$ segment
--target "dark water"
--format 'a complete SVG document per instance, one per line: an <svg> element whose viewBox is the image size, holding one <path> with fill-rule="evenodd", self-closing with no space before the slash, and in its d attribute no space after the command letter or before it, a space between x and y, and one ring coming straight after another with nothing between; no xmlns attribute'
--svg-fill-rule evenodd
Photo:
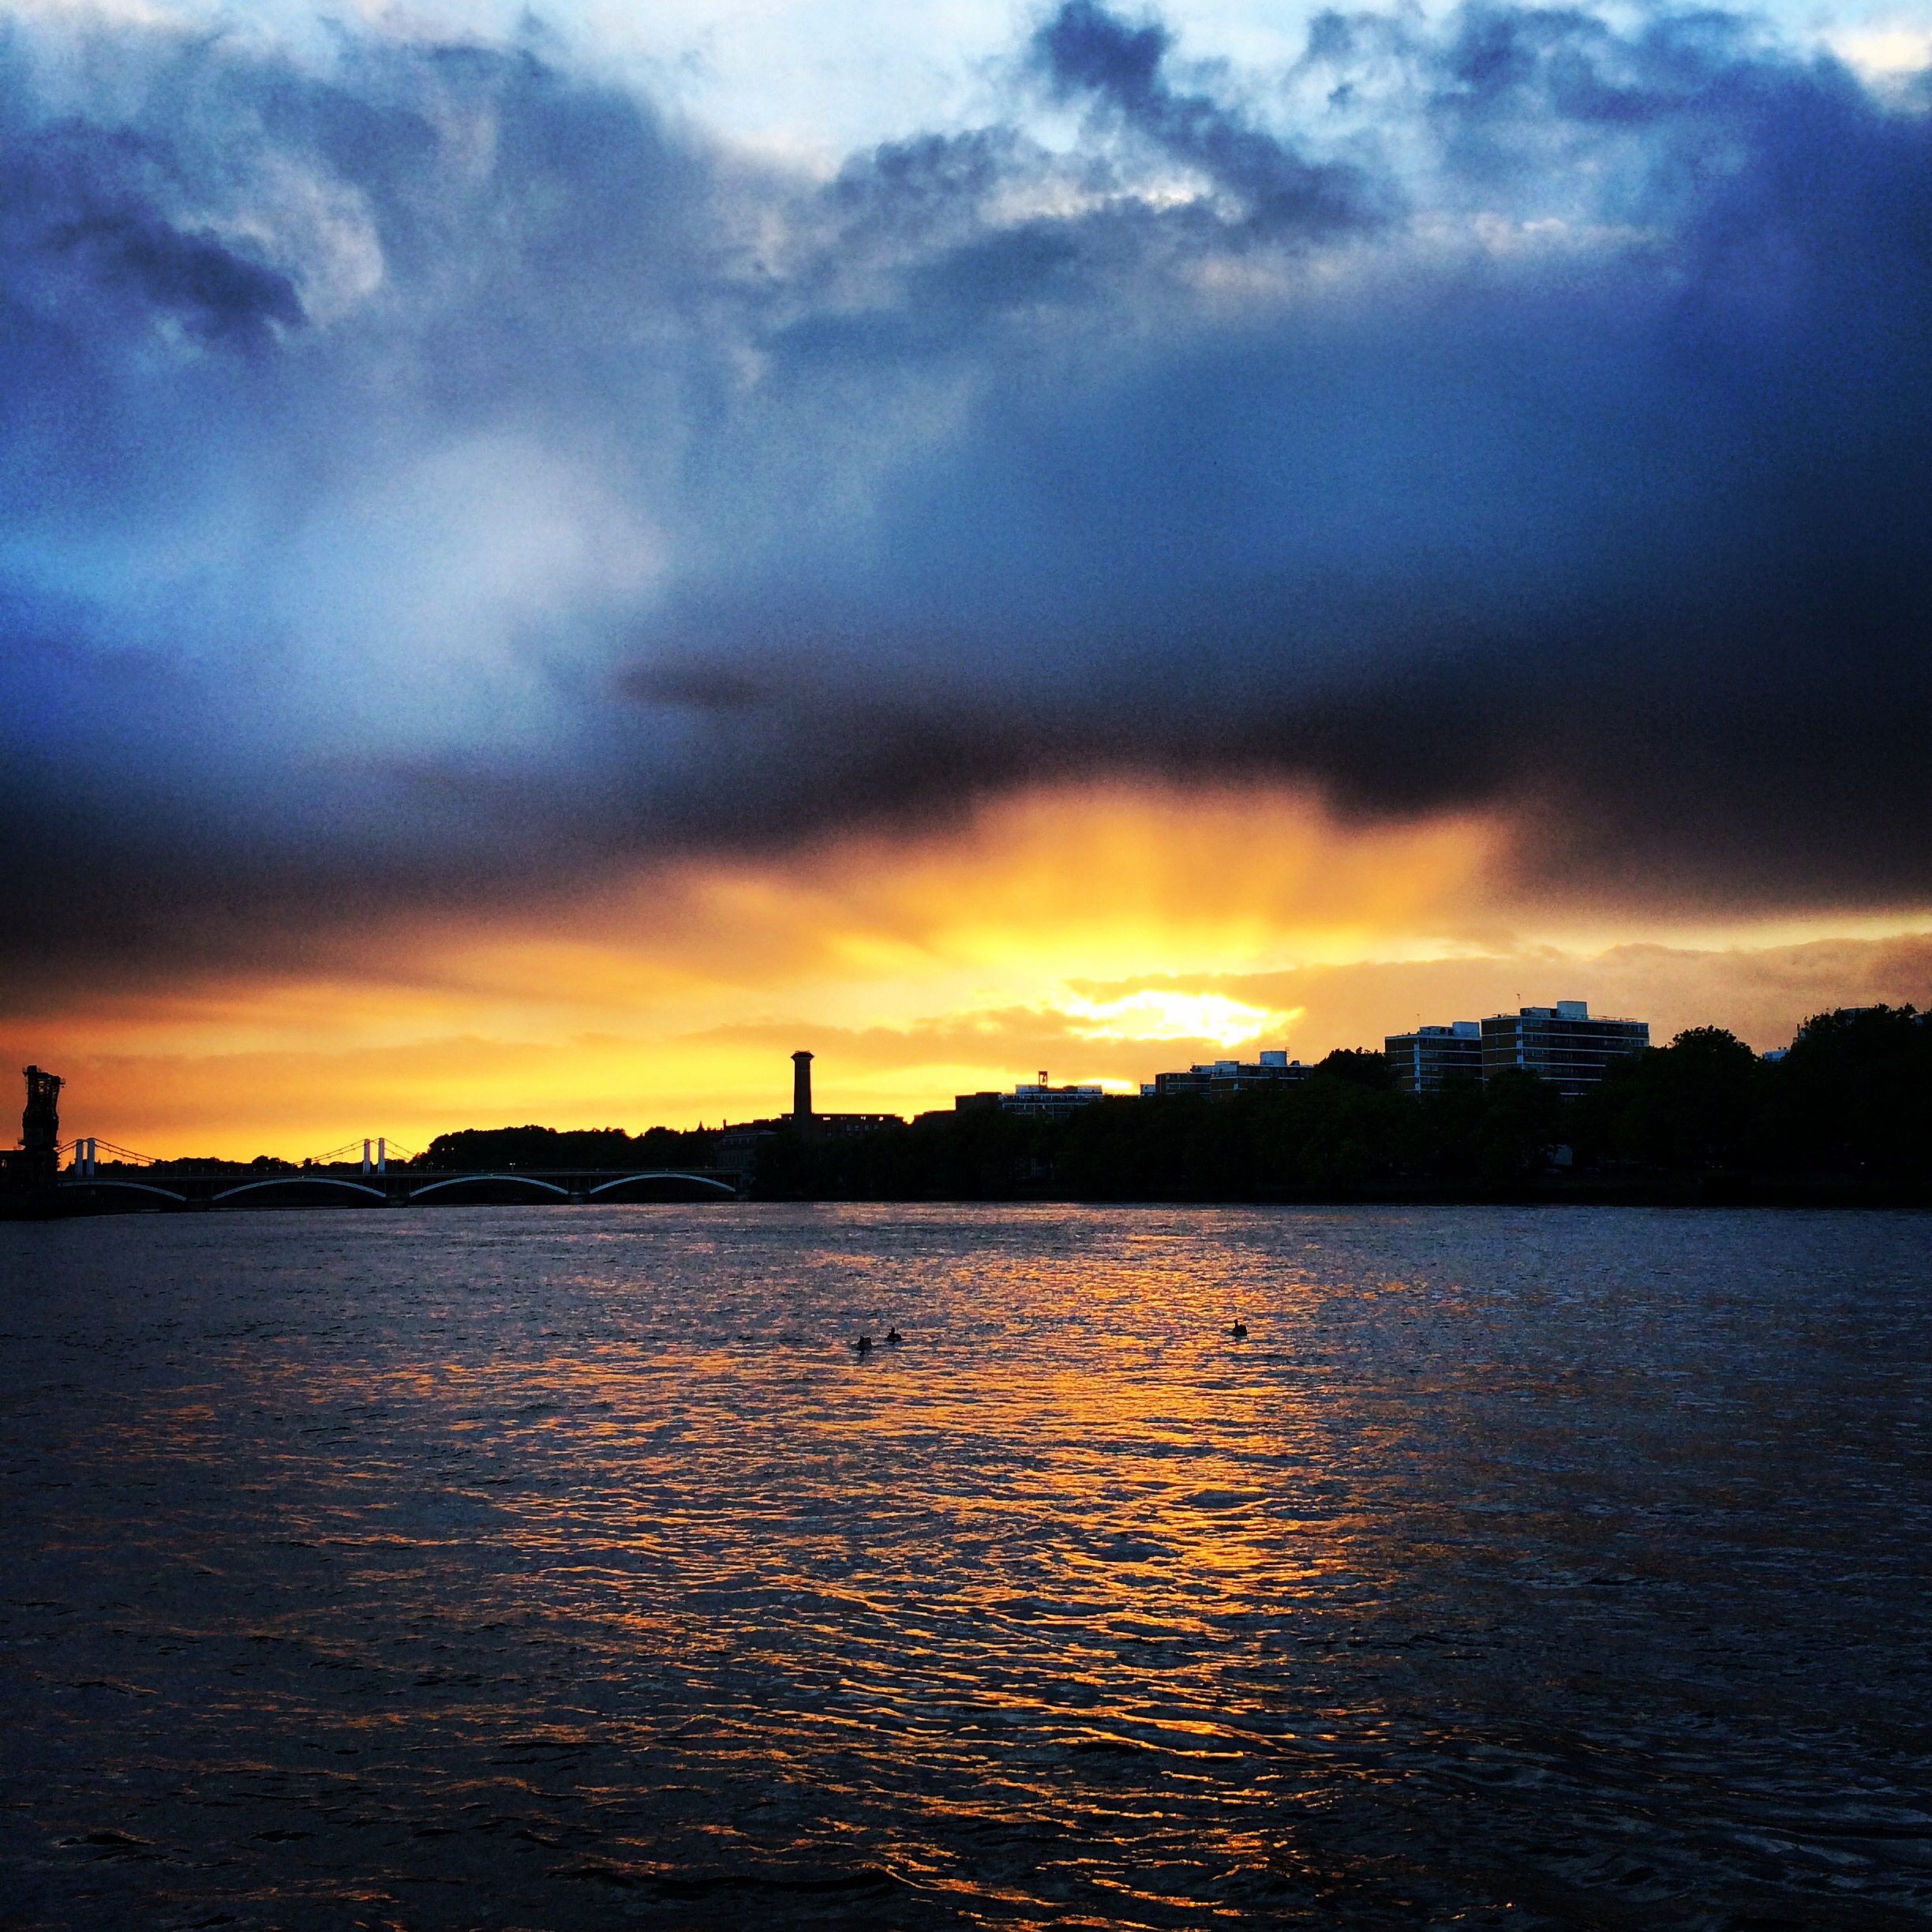
<svg viewBox="0 0 1932 1932"><path fill-rule="evenodd" d="M0 1927L558 1928L624 1925L1876 1927L1932 1924L1932 1674L1926 1659L1932 1219L1910 1215L1586 1211L1122 1211L727 1208L209 1215L0 1228L5 1775ZM848 1339L893 1319L905 1344L857 1360Z"/></svg>

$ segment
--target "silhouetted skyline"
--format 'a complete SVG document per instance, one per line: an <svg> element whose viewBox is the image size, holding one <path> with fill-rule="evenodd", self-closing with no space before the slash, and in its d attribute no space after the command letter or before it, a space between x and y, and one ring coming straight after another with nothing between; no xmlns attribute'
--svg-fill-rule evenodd
<svg viewBox="0 0 1932 1932"><path fill-rule="evenodd" d="M872 104L822 62L782 133L734 20L686 8L653 27L568 6L547 27L477 2L373 26L290 6L215 34L198 0L139 13L21 12L0 50L6 323L0 809L11 913L0 925L9 1055L90 1065L97 1088L178 1095L144 1131L189 1136L209 1115L179 1095L227 1072L324 1133L378 1056L436 1112L502 1093L548 1054L559 1108L595 1120L622 1078L668 1116L695 1118L694 1068L803 1026L874 1066L844 1107L912 1107L1016 1061L1110 1079L1136 1043L1226 1050L1269 1035L1319 1055L1353 1030L1299 991L1321 974L1406 975L1406 1009L1472 960L1494 965L1492 1005L1552 971L1604 1003L1659 1010L1673 976L1706 975L1784 1032L1828 998L1932 997L1932 830L1923 592L1932 512L1932 137L1920 42L1852 19L1491 7L1273 19L1232 6L1161 14L1073 0L951 32L912 12L880 44ZM1784 957L1806 944L1852 949L1829 994ZM710 32L714 82L679 79ZM770 28L811 40L809 5Z"/></svg>

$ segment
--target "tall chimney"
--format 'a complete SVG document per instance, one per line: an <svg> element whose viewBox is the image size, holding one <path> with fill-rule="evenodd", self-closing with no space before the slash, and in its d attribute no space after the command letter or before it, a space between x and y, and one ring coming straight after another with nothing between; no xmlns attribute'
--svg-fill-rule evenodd
<svg viewBox="0 0 1932 1932"><path fill-rule="evenodd" d="M814 1055L810 1051L799 1050L792 1054L795 1067L792 1117L795 1123L800 1127L809 1126L812 1118L811 1064Z"/></svg>

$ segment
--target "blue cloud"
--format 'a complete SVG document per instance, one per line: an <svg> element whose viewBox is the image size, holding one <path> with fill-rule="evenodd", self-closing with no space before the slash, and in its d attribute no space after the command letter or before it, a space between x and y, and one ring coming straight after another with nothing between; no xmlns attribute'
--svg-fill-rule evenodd
<svg viewBox="0 0 1932 1932"><path fill-rule="evenodd" d="M1061 99L1088 97L1112 111L1174 161L1197 168L1216 185L1240 197L1249 225L1261 234L1319 235L1376 225L1387 214L1387 185L1346 163L1310 162L1290 144L1249 124L1208 95L1178 92L1166 83L1161 71L1172 42L1160 24L1132 26L1092 0L1068 0L1037 32L1032 47L1036 62Z"/></svg>
<svg viewBox="0 0 1932 1932"><path fill-rule="evenodd" d="M469 900L676 848L792 839L839 823L946 811L988 788L1077 773L1302 774L1365 814L1491 803L1523 814L1547 872L1608 895L1892 901L1924 897L1932 828L1922 745L1932 466L1932 136L1923 92L1892 102L1731 16L1652 13L1627 29L1581 9L1472 6L1436 27L1407 16L1324 16L1294 72L1267 77L1188 68L1166 28L1070 0L1016 54L1004 122L878 147L821 181L729 149L560 54L341 37L326 69L203 36L17 23L0 51L0 847L24 912L6 942L25 960L57 921L80 949L190 947L444 893ZM1070 148L1028 132L1041 99L1081 110Z"/></svg>

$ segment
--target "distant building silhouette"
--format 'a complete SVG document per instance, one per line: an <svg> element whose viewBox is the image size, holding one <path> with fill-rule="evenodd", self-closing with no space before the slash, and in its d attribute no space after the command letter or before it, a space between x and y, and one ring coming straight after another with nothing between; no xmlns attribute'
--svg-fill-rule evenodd
<svg viewBox="0 0 1932 1932"><path fill-rule="evenodd" d="M59 1141L58 1102L64 1082L62 1077L32 1065L24 1069L26 1083L26 1103L23 1114L21 1144L24 1152L42 1155L51 1159L56 1155Z"/></svg>
<svg viewBox="0 0 1932 1932"><path fill-rule="evenodd" d="M1490 1016L1480 1022L1483 1076L1488 1080L1508 1068L1520 1068L1556 1084L1567 1098L1574 1098L1601 1082L1612 1061L1646 1049L1650 1041L1648 1022L1628 1019L1589 1017L1585 1001L1559 1001L1550 1007L1522 1007L1517 1013Z"/></svg>
<svg viewBox="0 0 1932 1932"><path fill-rule="evenodd" d="M1143 1097L1165 1098L1192 1095L1211 1100L1225 1099L1245 1091L1297 1084L1307 1078L1313 1069L1297 1060L1290 1061L1285 1049L1262 1050L1254 1063L1244 1063L1233 1058L1193 1065L1188 1070L1159 1073L1151 1082L1143 1082L1140 1090Z"/></svg>
<svg viewBox="0 0 1932 1932"><path fill-rule="evenodd" d="M1394 1070L1398 1089L1413 1095L1432 1091L1455 1079L1488 1080L1508 1068L1518 1068L1556 1083L1567 1098L1574 1098L1600 1082L1608 1064L1619 1057L1644 1050L1649 1044L1649 1023L1627 1018L1592 1017L1584 1001L1558 1001L1554 1005L1522 1007L1515 1013L1417 1027L1413 1032L1385 1037L1384 1052Z"/></svg>
<svg viewBox="0 0 1932 1932"><path fill-rule="evenodd" d="M955 1112L998 1111L1036 1119L1063 1121L1073 1113L1105 1097L1104 1088L1098 1084L1065 1084L1056 1088L1050 1084L1046 1070L1043 1069L1036 1083L1017 1084L1011 1092L986 1091L956 1096Z"/></svg>
<svg viewBox="0 0 1932 1932"><path fill-rule="evenodd" d="M0 1151L0 1177L10 1189L36 1189L54 1186L58 1177L59 1133L58 1102L64 1083L61 1077L32 1065L24 1069L27 1091L19 1148Z"/></svg>
<svg viewBox="0 0 1932 1932"><path fill-rule="evenodd" d="M1417 1027L1413 1032L1385 1037L1384 1053L1393 1069L1398 1089L1413 1095L1432 1090L1454 1079L1481 1080L1483 1076L1482 1022L1472 1020Z"/></svg>
<svg viewBox="0 0 1932 1932"><path fill-rule="evenodd" d="M793 1064L792 1106L788 1114L721 1125L717 1148L718 1158L724 1165L754 1168L761 1144L781 1132L792 1131L816 1136L832 1136L869 1132L889 1125L904 1125L902 1116L889 1114L817 1112L814 1107L811 1069L815 1055L809 1050L799 1050L790 1055Z"/></svg>
<svg viewBox="0 0 1932 1932"><path fill-rule="evenodd" d="M1011 1094L1001 1095L1001 1110L1029 1118L1059 1120L1104 1098L1104 1088L1098 1084L1065 1084L1056 1088L1043 1079L1034 1084L1017 1084Z"/></svg>

